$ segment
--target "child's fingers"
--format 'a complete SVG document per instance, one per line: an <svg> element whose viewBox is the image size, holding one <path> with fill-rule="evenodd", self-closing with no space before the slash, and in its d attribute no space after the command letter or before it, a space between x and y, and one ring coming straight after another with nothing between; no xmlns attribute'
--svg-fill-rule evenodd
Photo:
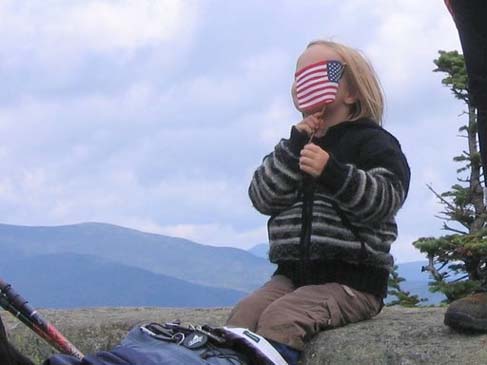
<svg viewBox="0 0 487 365"><path fill-rule="evenodd" d="M320 129L322 126L322 121L319 117L313 116L313 120L315 124L316 129Z"/></svg>
<svg viewBox="0 0 487 365"><path fill-rule="evenodd" d="M319 128L323 127L324 123L323 114L320 112L319 112L312 115L314 119L315 119L317 124Z"/></svg>
<svg viewBox="0 0 487 365"><path fill-rule="evenodd" d="M306 173L307 173L312 176L316 177L317 175L314 168L311 167L306 165L300 165L300 170Z"/></svg>
<svg viewBox="0 0 487 365"><path fill-rule="evenodd" d="M320 124L319 120L314 116L312 115L310 116L308 116L305 120L307 124L315 130L319 128Z"/></svg>
<svg viewBox="0 0 487 365"><path fill-rule="evenodd" d="M299 161L300 165L313 166L314 164L314 160L312 158L306 157L302 156Z"/></svg>
<svg viewBox="0 0 487 365"><path fill-rule="evenodd" d="M311 135L314 131L314 130L311 126L306 123L301 123L298 127L298 129L303 130L306 134Z"/></svg>
<svg viewBox="0 0 487 365"><path fill-rule="evenodd" d="M322 149L317 145L313 143L309 143L305 145L303 149L309 151L314 152L312 153L317 153L321 151Z"/></svg>
<svg viewBox="0 0 487 365"><path fill-rule="evenodd" d="M300 152L300 156L304 156L309 158L313 158L316 154L316 152L312 151L313 150L303 148Z"/></svg>
<svg viewBox="0 0 487 365"><path fill-rule="evenodd" d="M299 166L301 170L310 173L314 176L320 175L319 174L319 170L320 170L319 166L319 162L313 159L305 157L301 157L300 159Z"/></svg>

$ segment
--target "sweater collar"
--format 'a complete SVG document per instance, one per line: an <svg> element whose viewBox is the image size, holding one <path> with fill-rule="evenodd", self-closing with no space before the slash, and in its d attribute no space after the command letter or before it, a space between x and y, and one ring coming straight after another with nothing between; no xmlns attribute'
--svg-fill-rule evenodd
<svg viewBox="0 0 487 365"><path fill-rule="evenodd" d="M358 127L365 128L381 128L381 126L372 120L367 118L362 118L357 120L347 121L342 122L330 127L328 131L344 129L349 128L354 128Z"/></svg>
<svg viewBox="0 0 487 365"><path fill-rule="evenodd" d="M346 121L342 122L330 127L329 128L324 136L319 139L325 138L329 138L330 135L340 134L347 130L352 129L360 129L367 128L382 129L382 127L378 124L372 120L367 118L361 118L361 119L350 121Z"/></svg>

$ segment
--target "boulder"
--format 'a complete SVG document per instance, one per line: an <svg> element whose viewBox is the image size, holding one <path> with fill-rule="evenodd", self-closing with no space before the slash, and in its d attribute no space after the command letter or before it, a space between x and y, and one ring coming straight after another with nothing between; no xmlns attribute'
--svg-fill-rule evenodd
<svg viewBox="0 0 487 365"><path fill-rule="evenodd" d="M384 308L380 315L371 320L353 324L321 333L310 342L304 354L303 364L309 365L342 364L376 364L381 365L438 364L487 364L487 334L476 334L458 333L443 325L443 318L446 307L424 308L407 308L395 306Z"/></svg>
<svg viewBox="0 0 487 365"><path fill-rule="evenodd" d="M364 365L373 364L487 364L487 334L458 334L442 324L445 308L418 308L386 307L378 316L371 320L349 325L345 327L326 331L315 337L307 347L302 360L302 365L351 364L359 362ZM223 325L230 308L196 309L156 308L92 308L75 310L39 310L42 314L63 332L81 351L88 353L113 347L126 333L132 327L138 323L150 321L165 322L180 319L183 323ZM52 353L52 349L22 324L4 311L1 315L5 322L11 341L25 354L40 362Z"/></svg>

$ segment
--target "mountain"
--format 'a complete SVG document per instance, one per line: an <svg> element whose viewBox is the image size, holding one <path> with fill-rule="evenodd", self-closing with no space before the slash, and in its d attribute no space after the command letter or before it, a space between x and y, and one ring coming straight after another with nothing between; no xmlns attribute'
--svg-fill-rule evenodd
<svg viewBox="0 0 487 365"><path fill-rule="evenodd" d="M265 243L261 244L258 244L247 250L249 252L258 257L260 257L266 259L268 258L269 244Z"/></svg>
<svg viewBox="0 0 487 365"><path fill-rule="evenodd" d="M94 305L138 305L135 301L127 302L117 294L117 282L125 282L130 291L129 298L140 298L140 305L221 306L233 303L247 293L262 285L270 276L276 267L267 260L268 244L256 245L248 251L227 247L216 247L199 244L188 240L143 232L108 224L94 223L52 227L31 227L0 224L0 273L6 280L22 286L30 280L21 271L31 272L30 278L45 277L42 284L33 283L29 286L40 286L33 290L26 284L25 295L32 294L35 302L43 306L63 307ZM442 294L430 293L428 289L429 274L420 271L426 260L399 264L399 274L407 280L402 283L402 288L429 300L424 304L437 304L444 299ZM98 288L104 288L107 296L85 287L81 292L90 293L90 301L76 293L74 283L79 286L99 283ZM63 293L63 298L53 302L39 294L44 291L50 293L58 291ZM140 287L139 283L150 283L153 291ZM165 293L167 301L160 298L160 293ZM202 298L198 303L191 300L196 297ZM79 281L84 276L87 282ZM48 286L56 282L57 287ZM64 301L68 296L73 299ZM98 303L93 298L100 298ZM183 293L187 294L183 301Z"/></svg>
<svg viewBox="0 0 487 365"><path fill-rule="evenodd" d="M9 255L2 252L0 259L0 277L4 278L20 293L37 307L62 308L113 306L151 306L174 307L202 307L231 306L247 294L241 291L209 287L190 283L182 280L136 268L112 262L93 256L70 254L57 254L26 256L17 253L12 255L12 250Z"/></svg>
<svg viewBox="0 0 487 365"><path fill-rule="evenodd" d="M406 280L400 283L402 289L408 291L412 294L428 300L422 304L424 305L433 305L440 304L446 297L441 293L431 293L429 290L428 283L431 279L431 278L428 272L423 272L421 268L429 263L425 260L423 261L418 261L398 264L398 270L399 276L404 278ZM392 300L394 298L388 298L388 300Z"/></svg>
<svg viewBox="0 0 487 365"><path fill-rule="evenodd" d="M421 270L421 269L429 263L425 260L421 260L423 261L418 261L402 263L398 263L398 272L400 276L405 278L409 281L419 282L423 282L427 283L430 279L429 273Z"/></svg>
<svg viewBox="0 0 487 365"><path fill-rule="evenodd" d="M14 248L24 255L45 255L65 253L94 256L116 263L180 279L192 283L219 288L225 288L248 292L260 286L274 272L274 266L264 259L240 249L228 247L216 247L198 244L189 240L148 233L108 224L96 223L79 224L53 227L31 227L0 224L0 252Z"/></svg>

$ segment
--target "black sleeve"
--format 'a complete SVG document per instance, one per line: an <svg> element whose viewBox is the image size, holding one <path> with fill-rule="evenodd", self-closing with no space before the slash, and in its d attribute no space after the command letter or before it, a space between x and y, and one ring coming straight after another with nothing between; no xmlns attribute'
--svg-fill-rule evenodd
<svg viewBox="0 0 487 365"><path fill-rule="evenodd" d="M381 129L371 131L362 140L359 150L359 157L356 163L343 163L337 160L331 155L328 163L318 180L339 203L340 207L363 222L371 222L384 221L395 215L404 202L409 189L410 173L409 167L398 141L391 135Z"/></svg>

